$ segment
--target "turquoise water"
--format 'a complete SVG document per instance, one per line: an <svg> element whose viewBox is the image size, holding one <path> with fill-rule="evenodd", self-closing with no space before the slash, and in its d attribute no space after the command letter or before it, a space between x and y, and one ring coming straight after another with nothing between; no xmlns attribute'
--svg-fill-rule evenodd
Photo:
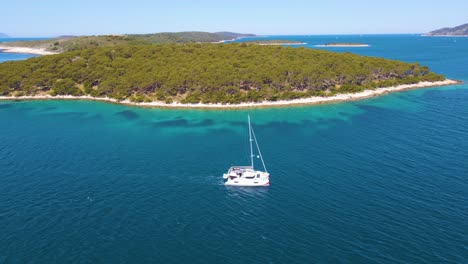
<svg viewBox="0 0 468 264"><path fill-rule="evenodd" d="M355 102L285 108L220 111L147 109L95 102L77 101L0 101L0 263L346 263L466 263L468 259L468 85L458 86L413 90ZM419 61L452 78L468 81L468 38L428 38L405 36L356 36L373 46L338 50L410 61ZM272 180L269 188L225 188L221 176L231 164L248 163L246 113L250 114ZM305 42L325 42L332 36L295 36ZM354 36L339 36L345 40Z"/></svg>

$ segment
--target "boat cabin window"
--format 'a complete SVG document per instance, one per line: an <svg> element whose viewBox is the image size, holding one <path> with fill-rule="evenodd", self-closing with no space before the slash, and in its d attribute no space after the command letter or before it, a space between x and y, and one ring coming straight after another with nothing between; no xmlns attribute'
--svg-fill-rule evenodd
<svg viewBox="0 0 468 264"><path fill-rule="evenodd" d="M257 174L257 178L260 178L260 174Z"/></svg>

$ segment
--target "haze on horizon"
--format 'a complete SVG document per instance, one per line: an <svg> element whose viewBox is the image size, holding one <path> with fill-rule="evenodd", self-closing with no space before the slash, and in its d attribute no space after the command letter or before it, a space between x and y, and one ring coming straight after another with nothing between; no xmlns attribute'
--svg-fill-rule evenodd
<svg viewBox="0 0 468 264"><path fill-rule="evenodd" d="M72 2L53 0L38 1L28 0L16 0L3 3L0 19L0 31L13 37L49 37L63 35L86 35L169 32L192 31L205 31L209 32L226 31L263 35L338 34L377 34L422 33L445 27L457 26L468 22L466 14L468 7L468 0L455 0L432 2L416 0L414 1L398 0L377 3L369 0L342 1L334 0L314 2L305 0L271 1L262 0L256 1L241 0L228 2L209 0L191 1L187 0L173 1L164 1L136 0L132 2L116 0L91 1L85 0Z"/></svg>

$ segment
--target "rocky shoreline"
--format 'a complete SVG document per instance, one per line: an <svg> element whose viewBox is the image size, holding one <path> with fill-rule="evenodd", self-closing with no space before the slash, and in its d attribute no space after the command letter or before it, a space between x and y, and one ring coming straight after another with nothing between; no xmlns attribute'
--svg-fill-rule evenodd
<svg viewBox="0 0 468 264"><path fill-rule="evenodd" d="M196 108L207 109L237 109L246 108L292 106L297 105L308 105L357 100L383 95L389 93L412 89L453 85L460 84L460 81L447 79L443 81L429 82L421 82L414 84L401 85L389 87L379 88L372 90L366 90L361 92L340 94L328 97L313 97L289 100L256 102L235 104L205 104L201 103L195 104L184 104L177 102L167 104L163 102L132 102L128 99L121 101L113 98L105 97L80 96L64 95L58 95L54 96L48 95L18 96L0 96L0 100L86 100L101 101L120 104L144 107L165 108L185 108L192 109Z"/></svg>

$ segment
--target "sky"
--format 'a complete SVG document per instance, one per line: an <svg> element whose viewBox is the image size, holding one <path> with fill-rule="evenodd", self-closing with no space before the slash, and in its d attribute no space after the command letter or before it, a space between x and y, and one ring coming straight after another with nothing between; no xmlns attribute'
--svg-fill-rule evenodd
<svg viewBox="0 0 468 264"><path fill-rule="evenodd" d="M308 0L233 0L229 1L215 0L134 0L130 1L108 0L13 0L0 3L0 31L14 37L50 37L62 35L87 35L197 31L205 31L209 32L226 31L264 35L308 35L331 34L379 34L422 33L445 27L451 27L468 23L468 0L447 0L443 1L421 0L393 0L389 1L365 0L324 0L318 1Z"/></svg>

